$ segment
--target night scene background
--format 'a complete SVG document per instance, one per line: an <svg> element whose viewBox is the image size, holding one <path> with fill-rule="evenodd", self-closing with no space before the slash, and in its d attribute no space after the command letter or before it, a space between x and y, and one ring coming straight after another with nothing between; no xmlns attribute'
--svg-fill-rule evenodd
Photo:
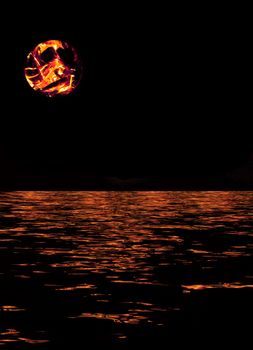
<svg viewBox="0 0 253 350"><path fill-rule="evenodd" d="M91 348L129 349L134 346L177 349L181 346L208 347L238 345L242 350L250 339L251 325L248 319L252 314L252 271L253 149L251 140L250 71L249 27L247 19L239 15L238 9L216 8L171 7L160 9L146 6L131 8L121 6L93 8L72 3L70 7L48 5L15 9L17 16L6 10L6 22L1 22L1 54L0 225L0 344L3 349L74 349ZM24 69L27 54L38 44L51 39L67 40L77 49L83 62L84 72L82 82L71 95L48 98L32 90L25 80Z"/></svg>
<svg viewBox="0 0 253 350"><path fill-rule="evenodd" d="M63 20L63 15L49 17L42 23L34 23L28 13L17 22L8 22L2 41L3 52L1 56L2 76L1 95L2 109L1 116L1 187L11 188L77 188L109 186L127 186L129 182L141 184L172 188L189 187L235 187L252 186L252 152L249 104L249 56L247 23L233 22L230 15L205 9L202 14L192 9L173 9L162 12L144 8L133 11L120 8L115 13L106 8L99 11L84 10ZM48 99L33 91L25 81L23 71L27 55L38 43L55 38L68 41L80 52L85 70L84 79L74 94L63 98Z"/></svg>

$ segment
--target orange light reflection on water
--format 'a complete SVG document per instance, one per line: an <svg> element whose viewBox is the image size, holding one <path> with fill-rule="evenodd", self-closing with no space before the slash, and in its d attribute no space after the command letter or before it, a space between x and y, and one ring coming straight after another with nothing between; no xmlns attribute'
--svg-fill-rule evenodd
<svg viewBox="0 0 253 350"><path fill-rule="evenodd" d="M244 197L236 192L104 192L53 192L27 191L15 193L15 210L12 211L12 215L32 224L33 232L26 232L26 236L36 237L40 240L35 248L39 254L50 256L65 256L63 261L50 263L53 268L69 268L70 273L77 271L110 271L115 273L138 270L149 274L143 277L143 282L150 281L150 274L153 270L152 264L147 264L147 260L155 256L160 257L176 253L176 261L189 265L189 260L177 250L185 246L185 239L191 239L191 233L194 229L204 235L210 228L222 230L224 226L224 222L229 225L238 222L238 210L241 203L247 202L251 198ZM245 244L232 246L218 253L204 248L202 240L198 236L187 249L190 254L204 257L207 262L220 258L245 256L247 248ZM13 233L11 240L21 236L26 228L22 226L8 229ZM50 241L67 242L59 247L51 246ZM233 235L233 229L229 234Z"/></svg>
<svg viewBox="0 0 253 350"><path fill-rule="evenodd" d="M253 284L245 284L243 285L239 282L237 282L232 283L226 283L210 284L206 284L186 285L182 285L183 288L187 290L201 290L210 289L223 288L236 289L249 288L253 288Z"/></svg>
<svg viewBox="0 0 253 350"><path fill-rule="evenodd" d="M181 306L177 304L162 308L158 300L152 301L151 295L164 295L166 290L180 294L217 288L232 289L253 288L251 271L248 270L236 280L224 277L225 273L216 274L217 269L224 265L228 269L226 262L232 262L235 267L238 260L251 257L253 245L252 238L252 195L233 192L37 192L17 192L8 194L8 201L2 201L1 206L7 206L1 217L6 221L6 227L0 231L2 249L15 251L22 259L10 265L10 270L13 277L26 282L33 278L38 278L44 288L52 288L57 295L81 295L95 305L93 310L89 309L90 305L82 304L80 312L71 312L65 316L71 318L87 318L106 319L115 323L136 324L148 322L163 325L157 314L166 314L169 309L178 312ZM22 337L19 333L6 333L9 337L2 333L4 339L0 342L15 341L13 337L29 343L29 338ZM118 314L111 305L116 294ZM6 305L1 311L15 311L15 307ZM108 306L107 313L101 306ZM128 292L121 296L121 290ZM14 202L10 205L12 197ZM155 313L157 318L151 316ZM25 260L30 256L30 261Z"/></svg>

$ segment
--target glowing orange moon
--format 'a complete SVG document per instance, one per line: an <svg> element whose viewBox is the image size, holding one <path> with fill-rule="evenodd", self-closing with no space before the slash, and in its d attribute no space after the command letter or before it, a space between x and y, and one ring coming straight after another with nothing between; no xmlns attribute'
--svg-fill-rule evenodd
<svg viewBox="0 0 253 350"><path fill-rule="evenodd" d="M35 90L40 92L49 97L52 97L58 95L66 95L72 92L76 88L80 81L82 74L82 65L77 51L68 43L58 40L50 40L39 44L28 54L25 70L25 77L30 86Z"/></svg>

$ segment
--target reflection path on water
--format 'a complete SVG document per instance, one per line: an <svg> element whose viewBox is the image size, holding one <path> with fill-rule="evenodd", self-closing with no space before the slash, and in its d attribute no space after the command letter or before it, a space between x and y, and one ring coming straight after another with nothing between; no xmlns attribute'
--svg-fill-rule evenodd
<svg viewBox="0 0 253 350"><path fill-rule="evenodd" d="M185 299L191 293L214 289L251 289L253 285L252 253L253 247L252 217L253 207L253 192L56 192L20 192L0 193L0 281L2 290L0 298L0 344L41 344L57 339L58 331L53 324L57 323L61 329L65 327L78 338L83 332L83 322L87 330L93 321L107 329L100 337L105 343L107 332L114 342L126 342L132 333L159 332L183 321L185 309ZM111 324L109 330L104 325Z"/></svg>

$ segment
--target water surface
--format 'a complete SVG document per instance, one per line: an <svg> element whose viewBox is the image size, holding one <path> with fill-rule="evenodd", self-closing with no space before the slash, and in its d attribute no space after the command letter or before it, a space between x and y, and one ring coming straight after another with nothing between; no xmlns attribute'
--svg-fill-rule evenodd
<svg viewBox="0 0 253 350"><path fill-rule="evenodd" d="M253 192L37 192L0 192L0 349L54 349L58 347L76 349L95 346L101 346L113 349L128 349L135 345L153 345L163 348L184 338L197 344L201 333L206 339L231 338L236 331L243 338L250 332L246 317L252 313L253 281L253 217Z"/></svg>

